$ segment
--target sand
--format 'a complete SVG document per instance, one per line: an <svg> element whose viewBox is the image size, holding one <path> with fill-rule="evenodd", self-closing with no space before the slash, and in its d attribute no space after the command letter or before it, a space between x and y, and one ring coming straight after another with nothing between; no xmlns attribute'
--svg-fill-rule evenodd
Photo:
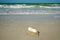
<svg viewBox="0 0 60 40"><path fill-rule="evenodd" d="M43 22L39 21L41 22L0 22L0 40L60 40L60 22L45 22L41 21ZM38 36L34 36L30 35L27 33L27 29L29 26L33 26L35 28L40 32L39 37Z"/></svg>

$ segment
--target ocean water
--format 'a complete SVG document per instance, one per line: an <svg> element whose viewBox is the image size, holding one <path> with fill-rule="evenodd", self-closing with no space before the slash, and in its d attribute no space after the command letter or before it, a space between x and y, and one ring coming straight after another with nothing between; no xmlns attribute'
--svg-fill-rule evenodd
<svg viewBox="0 0 60 40"><path fill-rule="evenodd" d="M24 21L22 22L27 21L60 21L60 8L0 8L0 22L5 21Z"/></svg>

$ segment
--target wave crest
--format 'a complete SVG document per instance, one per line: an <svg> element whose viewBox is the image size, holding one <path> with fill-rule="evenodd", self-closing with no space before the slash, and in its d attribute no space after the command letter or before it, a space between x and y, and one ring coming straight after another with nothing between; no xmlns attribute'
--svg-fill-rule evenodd
<svg viewBox="0 0 60 40"><path fill-rule="evenodd" d="M37 7L42 8L40 7L45 8L60 8L60 6L56 4L55 5L54 7L54 3L52 6L48 6L40 5L28 5L24 4L20 5L19 4L13 5L8 5L4 4L6 5L0 5L0 8L33 8Z"/></svg>

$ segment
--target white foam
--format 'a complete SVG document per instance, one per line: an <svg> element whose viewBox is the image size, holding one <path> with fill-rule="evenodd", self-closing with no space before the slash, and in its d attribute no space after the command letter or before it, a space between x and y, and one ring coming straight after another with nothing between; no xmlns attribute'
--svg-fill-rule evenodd
<svg viewBox="0 0 60 40"><path fill-rule="evenodd" d="M0 5L0 8L30 8L35 6L33 6L29 5L31 6L21 5L8 5L10 6L6 5Z"/></svg>
<svg viewBox="0 0 60 40"><path fill-rule="evenodd" d="M42 6L38 5L40 6L34 5L0 5L0 8L32 8L36 7L45 8L60 8L59 6L49 7L51 6Z"/></svg>

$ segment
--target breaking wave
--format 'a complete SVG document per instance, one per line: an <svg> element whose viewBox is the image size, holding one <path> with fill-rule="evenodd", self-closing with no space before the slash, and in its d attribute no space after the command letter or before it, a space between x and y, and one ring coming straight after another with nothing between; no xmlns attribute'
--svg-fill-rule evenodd
<svg viewBox="0 0 60 40"><path fill-rule="evenodd" d="M60 8L60 3L59 5L57 4L53 4L48 6L42 5L28 5L24 4L20 5L21 4L11 5L3 4L2 6L0 3L0 8L37 8L35 7L44 8Z"/></svg>

